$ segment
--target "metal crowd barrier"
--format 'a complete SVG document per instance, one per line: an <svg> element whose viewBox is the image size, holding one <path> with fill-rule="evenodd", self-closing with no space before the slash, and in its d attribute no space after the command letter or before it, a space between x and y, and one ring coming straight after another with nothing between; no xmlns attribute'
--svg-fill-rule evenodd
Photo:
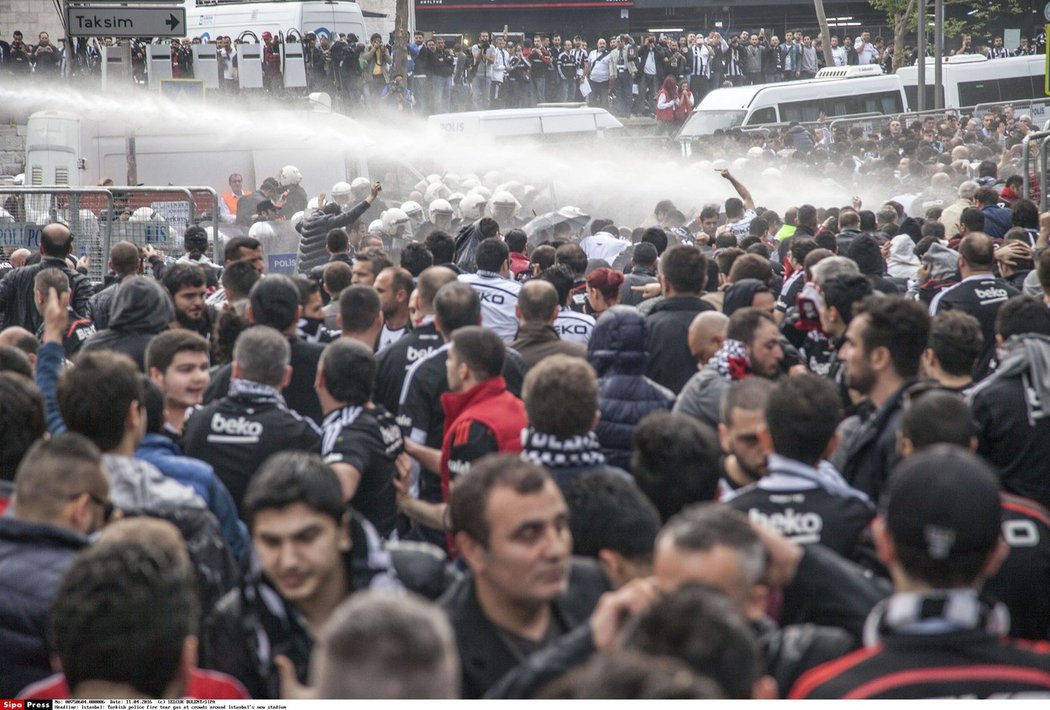
<svg viewBox="0 0 1050 710"><path fill-rule="evenodd" d="M107 271L108 255L112 244L124 239L139 246L151 245L170 256L177 257L183 253L183 236L187 227L198 224L214 235L217 230L219 210L219 196L215 189L205 186L180 186L146 187L135 186L83 187L39 186L35 187L2 186L0 192L0 248L6 257L17 248L39 250L40 232L47 224L59 221L68 225L74 236L74 253L79 257L89 257L88 276L94 280L102 281ZM198 209L196 195L210 206L210 219L201 220L203 210ZM213 261L222 264L221 238L219 244L213 247Z"/></svg>

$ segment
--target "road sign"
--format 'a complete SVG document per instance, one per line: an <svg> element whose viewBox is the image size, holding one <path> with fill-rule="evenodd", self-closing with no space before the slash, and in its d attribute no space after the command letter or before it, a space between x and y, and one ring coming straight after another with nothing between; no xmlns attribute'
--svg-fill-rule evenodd
<svg viewBox="0 0 1050 710"><path fill-rule="evenodd" d="M126 38L141 37L180 37L185 35L185 9L180 7L135 7L113 6L69 6L66 13L68 33L72 36L101 36Z"/></svg>

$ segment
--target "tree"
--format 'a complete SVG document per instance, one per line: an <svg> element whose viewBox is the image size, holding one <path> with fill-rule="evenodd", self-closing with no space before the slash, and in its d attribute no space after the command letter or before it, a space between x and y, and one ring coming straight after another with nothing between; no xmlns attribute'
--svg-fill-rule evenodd
<svg viewBox="0 0 1050 710"><path fill-rule="evenodd" d="M944 37L955 37L965 33L975 36L974 49L990 40L991 33L1000 29L1010 18L1023 16L1025 12L1020 0L999 0L991 4L985 0L944 0L946 18L944 25ZM906 40L917 32L918 0L871 0L871 6L884 12L894 32L894 69L898 69L905 55ZM929 8L927 17L932 18L932 0L926 0ZM957 17L946 17L950 13Z"/></svg>

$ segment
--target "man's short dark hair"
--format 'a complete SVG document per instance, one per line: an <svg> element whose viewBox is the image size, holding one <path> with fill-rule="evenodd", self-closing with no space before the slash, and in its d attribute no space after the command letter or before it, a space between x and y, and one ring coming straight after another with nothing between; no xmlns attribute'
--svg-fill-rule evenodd
<svg viewBox="0 0 1050 710"><path fill-rule="evenodd" d="M523 252L527 244L527 236L523 229L511 229L503 236L509 251L519 253Z"/></svg>
<svg viewBox="0 0 1050 710"><path fill-rule="evenodd" d="M860 214L852 210L844 210L840 212L838 220L840 229L844 229L848 228L857 229L860 224Z"/></svg>
<svg viewBox="0 0 1050 710"><path fill-rule="evenodd" d="M727 326L726 339L736 340L751 345L754 341L756 332L764 322L769 322L775 325L775 321L769 313L755 308L748 307L738 309L731 315Z"/></svg>
<svg viewBox="0 0 1050 710"><path fill-rule="evenodd" d="M132 402L143 402L141 383L136 365L128 356L111 351L90 351L79 354L75 368L63 370L57 385L57 398L62 418L70 431L84 435L104 452L116 449L124 437L126 421Z"/></svg>
<svg viewBox="0 0 1050 710"><path fill-rule="evenodd" d="M341 228L336 228L328 231L326 238L326 248L332 254L338 254L347 252L349 247L349 238L345 230Z"/></svg>
<svg viewBox="0 0 1050 710"><path fill-rule="evenodd" d="M339 308L342 330L349 333L363 333L373 326L381 309L379 294L371 287L358 284L349 286L342 291L339 298Z"/></svg>
<svg viewBox="0 0 1050 710"><path fill-rule="evenodd" d="M196 332L184 329L175 329L162 332L151 339L147 347L145 355L145 363L147 374L152 367L158 369L161 373L165 373L172 363L179 352L196 352L208 354L210 352L208 342Z"/></svg>
<svg viewBox="0 0 1050 710"><path fill-rule="evenodd" d="M346 263L342 261L334 261L324 265L322 273L322 280L324 287L328 292L336 297L344 290L352 285L352 268Z"/></svg>
<svg viewBox="0 0 1050 710"><path fill-rule="evenodd" d="M692 246L678 245L667 250L662 257L660 263L661 273L676 293L685 294L698 294L703 290L707 275L707 259L699 249Z"/></svg>
<svg viewBox="0 0 1050 710"><path fill-rule="evenodd" d="M251 313L255 324L267 326L283 332L295 324L301 305L301 298L299 290L294 281L288 275L272 274L260 280L252 287L250 294Z"/></svg>
<svg viewBox="0 0 1050 710"><path fill-rule="evenodd" d="M500 238L488 238L483 240L478 244L476 252L475 259L478 270L493 272L499 272L509 258L509 252L508 247Z"/></svg>
<svg viewBox="0 0 1050 710"><path fill-rule="evenodd" d="M559 301L560 305L566 305L575 280L573 275L569 268L564 265L558 264L548 268L542 272L540 278L552 284L558 293Z"/></svg>
<svg viewBox="0 0 1050 710"><path fill-rule="evenodd" d="M948 374L954 376L967 376L971 374L978 359L984 350L984 339L979 321L973 316L961 310L950 310L938 313L931 321L928 346L936 356L941 368Z"/></svg>
<svg viewBox="0 0 1050 710"><path fill-rule="evenodd" d="M11 346L0 346L0 373L7 372L18 374L30 379L33 377L32 367L27 355L21 350Z"/></svg>
<svg viewBox="0 0 1050 710"><path fill-rule="evenodd" d="M739 197L732 197L725 200L724 209L727 219L734 219L739 217L743 214L744 208L744 203Z"/></svg>
<svg viewBox="0 0 1050 710"><path fill-rule="evenodd" d="M981 187L974 193L974 199L983 206L989 206L997 204L1000 198L998 191L991 187Z"/></svg>
<svg viewBox="0 0 1050 710"><path fill-rule="evenodd" d="M228 303L241 298L247 298L256 282L262 278L262 274L249 262L235 261L226 265L221 277L221 282L226 293Z"/></svg>
<svg viewBox="0 0 1050 710"><path fill-rule="evenodd" d="M937 444L951 444L968 448L976 432L972 417L964 399L959 393L941 388L933 388L920 394L908 392L905 399L901 418L900 430L901 436L910 440L916 451Z"/></svg>
<svg viewBox="0 0 1050 710"><path fill-rule="evenodd" d="M642 236L641 243L648 243L653 245L656 249L658 256L663 254L668 246L668 239L666 233L662 228L656 226L647 228Z"/></svg>
<svg viewBox="0 0 1050 710"><path fill-rule="evenodd" d="M434 299L434 307L436 320L442 332L447 338L457 329L468 326L477 326L481 320L481 307L480 300L476 292L467 284L458 281L454 281L446 284L439 289Z"/></svg>
<svg viewBox="0 0 1050 710"><path fill-rule="evenodd" d="M410 242L402 248L400 256L400 263L401 267L409 272L413 278L417 278L423 271L434 264L434 256L424 245L417 242Z"/></svg>
<svg viewBox="0 0 1050 710"><path fill-rule="evenodd" d="M661 521L658 512L651 502L631 480L606 472L597 472L578 477L571 484L565 495L570 512L570 526L572 533L574 554L596 558L602 549L614 550L628 560L643 563L650 562ZM613 520L617 521L615 525L608 524Z"/></svg>
<svg viewBox="0 0 1050 710"><path fill-rule="evenodd" d="M119 276L124 276L136 273L140 262L140 254L137 246L130 242L126 241L119 241L110 248L109 259L112 265L114 272Z"/></svg>
<svg viewBox="0 0 1050 710"><path fill-rule="evenodd" d="M721 686L728 698L741 700L753 698L755 684L763 672L763 661L759 644L751 627L725 595L712 589L699 585L686 585L658 601L633 621L624 632L624 647L656 656L668 656L684 660L696 672L709 677Z"/></svg>
<svg viewBox="0 0 1050 710"><path fill-rule="evenodd" d="M549 472L543 467L510 454L490 454L472 463L470 470L458 478L452 490L450 502L450 516L452 532L456 534L463 532L484 548L488 549L490 528L486 515L491 490L498 486L509 487L519 494L535 494L541 491L551 479Z"/></svg>
<svg viewBox="0 0 1050 710"><path fill-rule="evenodd" d="M719 464L721 453L714 430L692 417L664 411L655 411L643 418L636 427L632 435L631 470L640 489L653 502L664 522L690 504L713 500L716 494L721 473Z"/></svg>
<svg viewBox="0 0 1050 710"><path fill-rule="evenodd" d="M631 650L619 650L594 656L586 663L578 666L543 688L533 698L539 700L681 700L726 699L726 692L711 678L697 673L684 661L667 656L658 656Z"/></svg>
<svg viewBox="0 0 1050 710"><path fill-rule="evenodd" d="M765 419L776 453L811 466L816 466L824 454L840 420L840 401L834 385L826 378L807 372L787 379L777 385L770 395L765 410Z"/></svg>
<svg viewBox="0 0 1050 710"><path fill-rule="evenodd" d="M920 304L900 296L887 296L881 297L872 295L854 305L854 318L862 314L868 316L866 327L861 335L866 356L879 347L885 347L889 352L897 375L905 379L914 378L918 373L921 357L928 343L930 324L930 318L926 309Z"/></svg>
<svg viewBox="0 0 1050 710"><path fill-rule="evenodd" d="M1021 295L1011 299L1001 306L997 314L995 326L996 334L1002 337L1004 342L1014 335L1035 334L1050 336L1050 310L1044 302L1031 296Z"/></svg>
<svg viewBox="0 0 1050 710"><path fill-rule="evenodd" d="M556 263L568 267L575 279L581 276L586 272L587 266L587 256L583 249L577 244L571 243L558 247L556 253Z"/></svg>
<svg viewBox="0 0 1050 710"><path fill-rule="evenodd" d="M799 264L804 264L807 256L813 251L820 248L814 239L800 236L792 239L789 249L790 256Z"/></svg>
<svg viewBox="0 0 1050 710"><path fill-rule="evenodd" d="M182 661L185 639L195 634L199 611L191 573L185 563L172 551L152 543L134 540L99 542L80 554L63 578L51 610L50 627L54 648L71 691L75 694L81 684L91 681L104 681L128 685L150 698L162 698L170 690Z"/></svg>
<svg viewBox="0 0 1050 710"><path fill-rule="evenodd" d="M375 356L369 348L360 342L343 338L328 344L321 355L319 366L323 373L326 388L337 401L356 406L362 406L368 403L372 396L377 368Z"/></svg>
<svg viewBox="0 0 1050 710"><path fill-rule="evenodd" d="M300 451L285 451L270 455L249 482L243 501L243 518L252 530L255 515L265 510L284 509L296 503L300 503L317 512L329 516L338 523L342 522L346 512L341 485L337 476L319 455Z"/></svg>
<svg viewBox="0 0 1050 710"><path fill-rule="evenodd" d="M224 250L224 260L225 264L230 264L241 259L240 249L251 251L257 250L261 248L261 242L254 238L246 236L234 237L225 243Z"/></svg>
<svg viewBox="0 0 1050 710"><path fill-rule="evenodd" d="M982 233L969 233L961 240L959 246L959 255L971 266L990 270L994 263L994 245L990 237Z"/></svg>
<svg viewBox="0 0 1050 710"><path fill-rule="evenodd" d="M648 267L652 267L657 261L659 255L655 246L647 242L641 242L634 247L632 259L637 266Z"/></svg>
<svg viewBox="0 0 1050 710"><path fill-rule="evenodd" d="M499 225L492 217L482 217L477 224L477 229L483 239L494 238L499 236Z"/></svg>
<svg viewBox="0 0 1050 710"><path fill-rule="evenodd" d="M983 231L985 222L985 215L980 209L972 207L967 207L962 212L959 219L961 225L965 226L969 232L979 232Z"/></svg>
<svg viewBox="0 0 1050 710"><path fill-rule="evenodd" d="M852 321L854 305L873 293L872 283L868 278L860 274L847 274L837 274L827 279L822 286L824 300L827 308L836 308L843 322L848 325Z"/></svg>
<svg viewBox="0 0 1050 710"><path fill-rule="evenodd" d="M592 366L582 358L559 354L546 356L527 372L522 389L522 397L530 425L540 432L564 439L585 435L592 430L599 405L597 376Z"/></svg>
<svg viewBox="0 0 1050 710"><path fill-rule="evenodd" d="M801 226L815 226L817 221L817 210L815 206L807 204L803 204L798 207L796 219L796 223Z"/></svg>
<svg viewBox="0 0 1050 710"><path fill-rule="evenodd" d="M424 246L430 251L433 256L434 265L446 264L450 263L454 260L455 246L455 241L453 237L446 232L441 230L433 230L424 240Z"/></svg>
<svg viewBox="0 0 1050 710"><path fill-rule="evenodd" d="M291 277L295 284L299 292L299 301L301 306L305 309L314 294L319 294L321 289L321 284L309 277L297 274Z"/></svg>
<svg viewBox="0 0 1050 710"><path fill-rule="evenodd" d="M544 244L534 248L530 254L530 265L538 267L541 274L544 273L555 265L556 259L556 248L549 244Z"/></svg>
<svg viewBox="0 0 1050 710"><path fill-rule="evenodd" d="M737 259L745 254L744 250L733 246L718 249L714 257L719 272L723 275L728 275L731 271L733 265Z"/></svg>
<svg viewBox="0 0 1050 710"><path fill-rule="evenodd" d="M479 382L501 374L506 351L506 347L502 339L492 330L475 325L469 325L457 329L451 333L451 341L459 362L465 364Z"/></svg>
<svg viewBox="0 0 1050 710"><path fill-rule="evenodd" d="M25 454L35 442L43 437L47 430L44 401L42 394L29 377L15 372L0 372L0 480L10 481L14 479L16 471Z"/></svg>
<svg viewBox="0 0 1050 710"><path fill-rule="evenodd" d="M393 263L385 251L378 248L369 248L358 253L355 258L355 262L369 262L373 277L377 276L384 269L393 265Z"/></svg>

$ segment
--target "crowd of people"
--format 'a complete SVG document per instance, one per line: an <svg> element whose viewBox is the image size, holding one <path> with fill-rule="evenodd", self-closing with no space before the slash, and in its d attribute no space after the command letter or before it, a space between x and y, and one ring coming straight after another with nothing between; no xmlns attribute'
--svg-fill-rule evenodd
<svg viewBox="0 0 1050 710"><path fill-rule="evenodd" d="M201 226L187 228L180 253L165 254L124 241L110 246L105 280L94 283L71 255L78 235L61 221L43 227L38 253L7 253L0 283L0 697L886 698L1046 696L1049 690L1050 628L1050 248L1050 216L1025 197L1016 146L1032 120L1001 109L977 121L947 115L907 124L890 120L881 134L825 129L749 137L745 162L716 164L724 188L683 209L664 199L638 224L564 207L540 224L523 220L526 186L486 184L487 176L436 174L400 203L363 176L309 202L293 165L253 190L232 174L223 215L253 222L246 235L216 240ZM794 167L794 157L840 165L856 182L878 177L889 200L767 209L747 176ZM298 275L267 274L272 224L294 220L299 241ZM725 135L725 155L739 155L741 135Z"/></svg>
<svg viewBox="0 0 1050 710"><path fill-rule="evenodd" d="M352 110L381 104L399 112L429 114L496 108L524 108L543 103L584 102L622 116L648 116L679 125L706 93L720 87L814 78L820 69L832 66L879 65L886 74L915 61L913 49L905 46L898 57L893 41L863 31L855 37L831 35L827 53L820 34L789 30L782 36L744 30L723 33L719 31L646 34L590 38L541 33L514 37L481 32L473 44L462 37L455 42L416 31L407 43L406 75L393 72L396 48L391 39L374 34L367 38L349 34L291 36L262 32L264 88L269 91L282 90L282 42L302 42L309 90L328 92ZM68 69L71 74L98 71L101 61L100 39L79 38L72 47L51 45L46 32L40 34L38 45L26 45L17 30L10 45L0 40L0 74L56 76ZM992 59L1044 53L1046 40L1044 31L1033 38L1022 37L1017 48L1007 48L1001 35L976 45L967 33L945 48L947 54L981 54ZM238 39L222 36L215 38L222 86L231 92L238 87ZM202 38L170 39L173 77L194 78L192 47ZM138 83L146 82L146 42L132 39L132 74ZM102 38L101 44L114 46L113 38Z"/></svg>

